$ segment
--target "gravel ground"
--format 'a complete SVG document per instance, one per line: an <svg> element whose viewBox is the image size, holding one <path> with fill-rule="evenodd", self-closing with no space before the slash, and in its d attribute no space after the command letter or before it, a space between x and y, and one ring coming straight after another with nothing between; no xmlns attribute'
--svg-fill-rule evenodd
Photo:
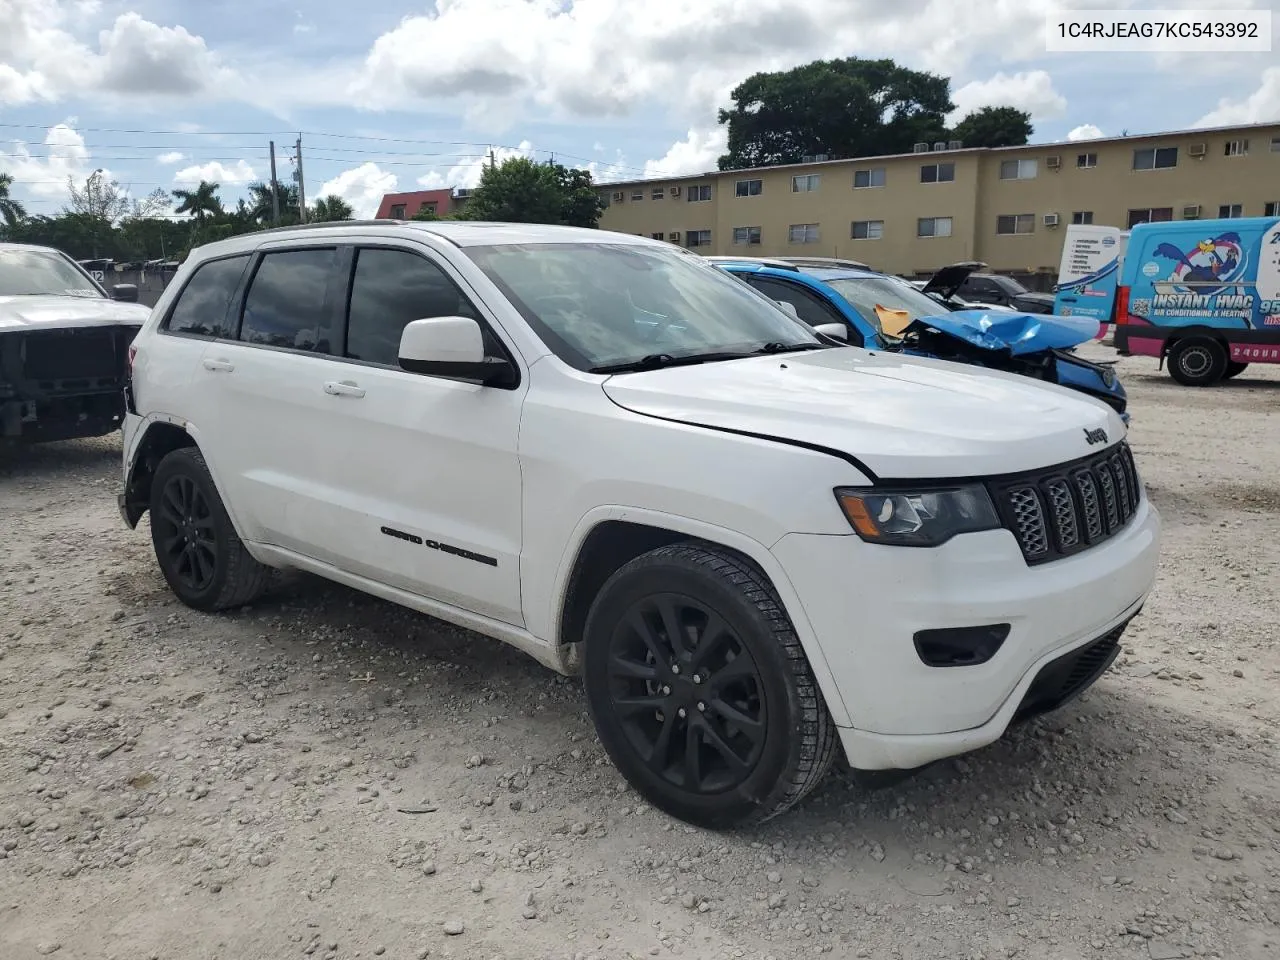
<svg viewBox="0 0 1280 960"><path fill-rule="evenodd" d="M1209 391L1177 387L1147 359L1121 361L1133 403L1132 443L1167 530L1159 584L1116 665L1084 698L963 759L945 762L896 787L869 793L834 778L799 809L756 830L725 835L690 828L648 808L622 782L592 735L580 686L499 645L314 578L288 575L256 606L218 617L194 613L172 599L155 567L145 529L125 530L114 507L120 449L116 438L0 454L0 957L149 958L525 958L736 957L1003 958L1273 958L1280 956L1280 650L1280 369L1252 368L1239 380Z"/></svg>

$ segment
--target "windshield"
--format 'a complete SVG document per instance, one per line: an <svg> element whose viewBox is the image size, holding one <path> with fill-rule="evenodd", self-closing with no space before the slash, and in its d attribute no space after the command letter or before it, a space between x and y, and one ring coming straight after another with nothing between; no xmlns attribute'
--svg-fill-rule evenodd
<svg viewBox="0 0 1280 960"><path fill-rule="evenodd" d="M552 243L467 247L465 253L502 289L550 348L564 361L581 370L640 362L643 358L664 355L675 358L712 354L745 354L772 344L787 347L822 345L808 327L714 265L673 248L611 243Z"/></svg>
<svg viewBox="0 0 1280 960"><path fill-rule="evenodd" d="M935 300L915 287L910 282L888 277L830 279L825 282L834 289L867 320L886 332L891 332L892 325L884 322L886 318L877 313L877 307L887 311L900 311L908 314L908 322L922 318L944 314L947 310Z"/></svg>
<svg viewBox="0 0 1280 960"><path fill-rule="evenodd" d="M51 295L100 298L104 296L81 271L60 255L45 251L9 248L0 250L0 296Z"/></svg>

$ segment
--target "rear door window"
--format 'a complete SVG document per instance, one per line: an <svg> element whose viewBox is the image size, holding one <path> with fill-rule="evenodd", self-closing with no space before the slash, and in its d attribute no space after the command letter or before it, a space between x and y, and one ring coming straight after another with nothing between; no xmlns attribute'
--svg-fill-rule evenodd
<svg viewBox="0 0 1280 960"><path fill-rule="evenodd" d="M198 267L179 295L170 313L165 327L169 332L212 337L234 337L235 324L229 308L249 259L248 254L210 261Z"/></svg>
<svg viewBox="0 0 1280 960"><path fill-rule="evenodd" d="M327 294L338 265L338 252L335 248L270 251L264 255L247 291L238 338L245 343L320 353L330 353L333 340L332 317Z"/></svg>

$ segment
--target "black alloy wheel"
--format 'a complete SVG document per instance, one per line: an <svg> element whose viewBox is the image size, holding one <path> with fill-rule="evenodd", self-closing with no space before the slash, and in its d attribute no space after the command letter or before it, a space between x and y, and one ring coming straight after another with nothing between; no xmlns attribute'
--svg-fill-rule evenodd
<svg viewBox="0 0 1280 960"><path fill-rule="evenodd" d="M160 492L160 508L151 521L157 537L157 549L163 551L164 562L185 588L195 593L205 593L213 582L218 559L215 523L210 505L203 492L190 476L179 474L169 477Z"/></svg>

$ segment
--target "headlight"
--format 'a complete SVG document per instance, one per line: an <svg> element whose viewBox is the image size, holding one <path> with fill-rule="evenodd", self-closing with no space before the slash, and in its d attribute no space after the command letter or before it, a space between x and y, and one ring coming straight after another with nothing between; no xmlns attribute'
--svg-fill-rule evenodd
<svg viewBox="0 0 1280 960"><path fill-rule="evenodd" d="M945 488L895 491L866 488L837 488L835 492L838 502L856 533L866 542L910 546L938 546L958 534L1000 528L1001 523L986 489L977 485Z"/></svg>

